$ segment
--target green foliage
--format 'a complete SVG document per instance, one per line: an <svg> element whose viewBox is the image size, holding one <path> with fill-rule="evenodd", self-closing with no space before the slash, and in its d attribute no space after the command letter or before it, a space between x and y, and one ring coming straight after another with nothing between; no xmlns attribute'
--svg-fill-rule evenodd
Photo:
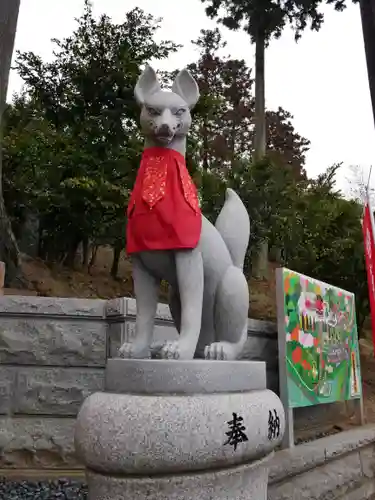
<svg viewBox="0 0 375 500"><path fill-rule="evenodd" d="M229 180L229 184L238 192L246 205L251 218L253 247L266 237L274 245L282 249L283 257L281 264L292 269L355 293L357 306L358 324L360 329L369 310L362 230L361 223L362 207L357 201L345 199L340 192L335 190L335 177L341 165L334 165L314 180L302 179L296 180L291 169L275 165L268 158L254 165L239 164Z"/></svg>
<svg viewBox="0 0 375 500"><path fill-rule="evenodd" d="M56 42L56 53L52 62L45 62L33 53L19 53L15 65L25 84L23 91L6 110L6 127L4 137L3 175L4 198L16 235L20 235L25 214L35 212L40 220L40 257L71 263L80 242L113 246L116 260L125 244L125 209L139 164L142 142L138 127L138 111L133 100L133 88L145 62L166 57L178 47L170 41L154 42L158 24L152 17L137 9L127 12L123 24L114 24L106 15L94 20L90 5L87 1L73 35ZM187 162L191 173L199 188L203 213L214 222L223 204L225 189L230 186L237 191L245 203L251 219L251 243L247 262L251 261L251 250L265 239L282 250L283 265L349 290L356 294L359 326L368 312L367 288L364 264L360 204L345 199L335 190L334 179L340 165L334 165L315 180L308 179L304 168L309 142L295 131L290 114L285 110L267 111L267 152L263 161L254 163L254 104L252 72L245 62L220 55L224 46L219 30L203 30L195 44L199 51L198 59L188 66L200 85L201 99L194 113L192 131L188 141ZM279 2L277 9L291 9L307 3ZM163 75L164 84L170 84L174 73ZM247 3L246 16L256 4L254 0ZM244 20L236 10L233 18L238 24ZM231 2L211 2L219 7L228 7ZM243 2L236 2L237 7L245 9ZM116 261L111 271L116 275Z"/></svg>
<svg viewBox="0 0 375 500"><path fill-rule="evenodd" d="M302 223L294 226L294 235L288 242L289 248L288 264L294 269L355 293L357 306L358 322L360 328L368 312L367 279L364 258L363 238L361 225L362 207L357 201L344 199L340 192L335 191L334 186L335 176L341 165L334 165L314 181L310 181L304 190L296 206L296 216ZM297 237L300 242L296 248Z"/></svg>
<svg viewBox="0 0 375 500"><path fill-rule="evenodd" d="M71 36L62 40L54 40L56 47L55 56L52 62L43 62L40 57L30 52L17 54L16 69L24 81L23 95L16 100L9 112L4 149L4 193L14 217L22 218L22 210L28 207L40 215L41 226L40 237L44 255L52 259L63 259L73 255L80 241L89 239L95 242L124 245L125 223L124 208L137 171L142 143L137 124L138 112L133 97L133 90L143 64L152 58L163 59L178 48L170 41L155 42L154 35L159 26L154 19L137 8L127 13L123 24L115 24L104 14L97 21L93 16L90 3L86 0L83 14L77 21L78 26ZM13 210L11 200L19 200Z"/></svg>
<svg viewBox="0 0 375 500"><path fill-rule="evenodd" d="M207 5L206 12L210 18L217 18L219 22L228 28L234 30L242 29L251 36L253 42L260 32L267 42L271 37L279 38L287 24L291 26L295 33L296 39L299 39L303 31L308 27L316 31L320 29L324 21L324 15L321 9L325 5L332 5L336 11L340 11L344 10L347 4L346 0L281 0L277 1L271 0L200 0ZM354 4L359 0L353 0Z"/></svg>

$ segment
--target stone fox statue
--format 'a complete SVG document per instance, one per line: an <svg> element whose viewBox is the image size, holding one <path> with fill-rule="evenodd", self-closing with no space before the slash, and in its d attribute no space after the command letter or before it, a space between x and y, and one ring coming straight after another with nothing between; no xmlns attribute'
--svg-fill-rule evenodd
<svg viewBox="0 0 375 500"><path fill-rule="evenodd" d="M187 70L182 70L176 77L171 92L161 90L154 70L148 65L139 79L135 88L135 97L141 108L140 122L145 138L145 147L137 177L130 199L127 212L127 253L131 257L137 309L134 341L121 345L119 355L125 358L146 358L150 356L167 359L182 359L203 358L215 360L235 360L242 350L247 337L247 324L249 300L248 285L243 273L243 266L250 235L250 221L243 203L233 190L227 189L225 202L215 224L211 224L200 212L197 191L186 168L185 159L186 137L191 124L191 110L199 99L199 90L196 82ZM157 345L153 341L154 319L157 307L160 280L166 280L170 287L169 305L174 322L179 334L179 340L167 341Z"/></svg>

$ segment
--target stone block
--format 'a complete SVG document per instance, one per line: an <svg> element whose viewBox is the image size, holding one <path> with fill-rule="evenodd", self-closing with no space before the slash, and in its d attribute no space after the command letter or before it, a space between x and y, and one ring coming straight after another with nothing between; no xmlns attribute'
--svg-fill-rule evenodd
<svg viewBox="0 0 375 500"><path fill-rule="evenodd" d="M4 366L0 366L0 415L8 415L11 413L11 409L13 397L15 390L15 386L16 376L15 369L8 367Z"/></svg>
<svg viewBox="0 0 375 500"><path fill-rule="evenodd" d="M168 304L160 303L158 303L155 319L163 322L166 321L172 322L172 317L170 313L169 306ZM127 316L131 316L135 317L136 315L136 300L128 297L127 302Z"/></svg>
<svg viewBox="0 0 375 500"><path fill-rule="evenodd" d="M329 459L348 453L371 444L375 441L375 425L365 425L367 426L358 427L350 431L329 436L324 439L326 458Z"/></svg>
<svg viewBox="0 0 375 500"><path fill-rule="evenodd" d="M283 450L276 453L270 464L270 471L269 476L271 484L283 481L286 478L302 474L311 469L315 468L352 452L361 454L361 458L363 469L367 471L367 477L372 477L369 468L365 469L364 465L371 463L372 457L372 447L375 440L375 425L367 425L362 427L358 427L351 430L339 433L296 446L290 449Z"/></svg>
<svg viewBox="0 0 375 500"><path fill-rule="evenodd" d="M359 450L362 467L363 473L366 478L373 479L375 478L375 444L370 444L372 445L364 447Z"/></svg>
<svg viewBox="0 0 375 500"><path fill-rule="evenodd" d="M267 365L266 371L267 377L267 388L271 390L277 394L279 397L279 377L277 371L276 373L274 369L269 369Z"/></svg>
<svg viewBox="0 0 375 500"><path fill-rule="evenodd" d="M127 312L127 298L123 297L124 298L117 298L109 300L106 301L105 310L105 314L107 318L114 318L124 316L126 316Z"/></svg>
<svg viewBox="0 0 375 500"><path fill-rule="evenodd" d="M31 468L35 469L44 468L70 468L80 467L75 455L73 438L76 419L64 418L16 418L0 417L0 468L7 468L22 469Z"/></svg>
<svg viewBox="0 0 375 500"><path fill-rule="evenodd" d="M369 500L374 498L373 496L375 493L375 481L366 481L362 484L358 485L358 484L353 487L351 491L347 491L344 496L340 496L338 500Z"/></svg>
<svg viewBox="0 0 375 500"><path fill-rule="evenodd" d="M251 331L248 331L249 335L241 355L241 359L244 359L252 361L266 361L267 365L267 368L277 370L278 362L278 358L277 343L268 337L264 337L256 335Z"/></svg>
<svg viewBox="0 0 375 500"><path fill-rule="evenodd" d="M261 320L250 319L248 321L248 328L250 337L253 334L260 337L266 337L272 340L277 344L277 327L275 323ZM173 319L170 313L169 306L168 304L160 303L159 302L155 318L157 321L173 323ZM136 300L132 298L126 298L126 310L125 314L127 317L136 316Z"/></svg>
<svg viewBox="0 0 375 500"><path fill-rule="evenodd" d="M135 322L127 319L122 323L113 323L109 325L108 331L109 353L109 358L117 357L117 353L123 341L130 341L134 338L135 330ZM163 325L159 324L155 324L154 333L154 342L160 342L164 340L174 340L178 338L178 333L174 326L168 323Z"/></svg>
<svg viewBox="0 0 375 500"><path fill-rule="evenodd" d="M57 319L46 317L13 318L2 316L0 323L0 364L20 364L70 366L105 366L106 352L106 326L104 321L91 320Z"/></svg>
<svg viewBox="0 0 375 500"><path fill-rule="evenodd" d="M297 446L293 448L279 451L276 453L270 463L269 476L269 480L270 484L278 483L308 471L324 464L325 462L325 447L322 439L316 441Z"/></svg>
<svg viewBox="0 0 375 500"><path fill-rule="evenodd" d="M319 467L312 469L305 473L296 475L280 483L272 483L268 489L268 500L331 500L337 498L346 498L346 493L352 491L357 484L361 484L363 478L359 455L357 451L335 460L332 460Z"/></svg>
<svg viewBox="0 0 375 500"><path fill-rule="evenodd" d="M104 369L67 368L34 368L26 367L17 369L17 382L14 400L13 411L14 414L44 415L59 416L76 416L85 398L95 392L103 390L104 384Z"/></svg>
<svg viewBox="0 0 375 500"><path fill-rule="evenodd" d="M136 300L133 298L127 298L126 301L126 315L129 316L136 316ZM159 305L158 303L158 307L159 309Z"/></svg>
<svg viewBox="0 0 375 500"><path fill-rule="evenodd" d="M267 368L267 387L271 390L279 394L278 356L277 343L273 338L268 335L263 335L259 332L255 334L255 326L261 328L263 322L257 322L254 326L253 322L256 320L249 320L249 322L252 326L252 329L248 331L248 338L246 342L240 358L242 360L261 361L265 361Z"/></svg>
<svg viewBox="0 0 375 500"><path fill-rule="evenodd" d="M262 320L258 320L250 318L248 320L248 327L249 335L253 334L259 336L264 336L268 337L274 340L277 344L277 327L276 323L271 322Z"/></svg>
<svg viewBox="0 0 375 500"><path fill-rule="evenodd" d="M59 298L42 297L4 296L0 302L0 316L11 315L21 315L36 316L36 315L85 317L103 319L104 315L105 300L93 299Z"/></svg>
<svg viewBox="0 0 375 500"><path fill-rule="evenodd" d="M121 345L121 338L127 338L126 327L126 322L123 323L111 323L107 325L107 348L106 355L107 359L110 358L117 357L118 350Z"/></svg>
<svg viewBox="0 0 375 500"><path fill-rule="evenodd" d="M118 298L107 301L105 309L106 311L106 317L113 318L111 317L122 316L126 318L134 320L136 315L136 300L133 298ZM161 322L173 322L170 312L168 304L158 303L157 310L155 317L155 320Z"/></svg>

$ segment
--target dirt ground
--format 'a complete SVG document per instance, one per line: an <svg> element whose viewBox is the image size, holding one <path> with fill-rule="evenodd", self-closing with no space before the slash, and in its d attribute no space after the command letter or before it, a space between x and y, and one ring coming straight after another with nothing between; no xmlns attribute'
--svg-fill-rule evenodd
<svg viewBox="0 0 375 500"><path fill-rule="evenodd" d="M41 296L77 297L84 298L111 298L129 296L133 296L133 286L131 276L131 267L129 261L122 255L120 261L118 279L114 279L109 275L112 261L112 250L107 247L101 247L98 252L96 263L88 274L78 263L75 270L66 269L60 266L50 266L41 260L25 259L23 263L23 272L28 282L28 288ZM269 279L261 281L255 280L250 280L250 314L252 318L272 321L276 321L275 265L270 264L269 271ZM368 332L364 339L360 339L361 359L365 410L367 422L375 422L375 361L373 353L372 341ZM329 433L334 432L335 427L344 428L352 423L346 420L332 425L332 429L323 431ZM165 289L162 288L160 298L163 302L165 298Z"/></svg>

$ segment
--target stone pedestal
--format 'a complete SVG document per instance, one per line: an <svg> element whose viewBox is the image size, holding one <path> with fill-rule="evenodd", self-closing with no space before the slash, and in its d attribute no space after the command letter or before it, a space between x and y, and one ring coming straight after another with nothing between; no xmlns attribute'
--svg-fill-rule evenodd
<svg viewBox="0 0 375 500"><path fill-rule="evenodd" d="M241 361L234 362L195 360L187 361L110 359L106 369L105 392L95 393L86 399L78 415L75 436L76 452L87 469L89 500L143 500L147 499L174 500L210 499L223 500L267 500L268 460L282 439L285 425L284 411L280 400L274 393L266 389L265 363Z"/></svg>

